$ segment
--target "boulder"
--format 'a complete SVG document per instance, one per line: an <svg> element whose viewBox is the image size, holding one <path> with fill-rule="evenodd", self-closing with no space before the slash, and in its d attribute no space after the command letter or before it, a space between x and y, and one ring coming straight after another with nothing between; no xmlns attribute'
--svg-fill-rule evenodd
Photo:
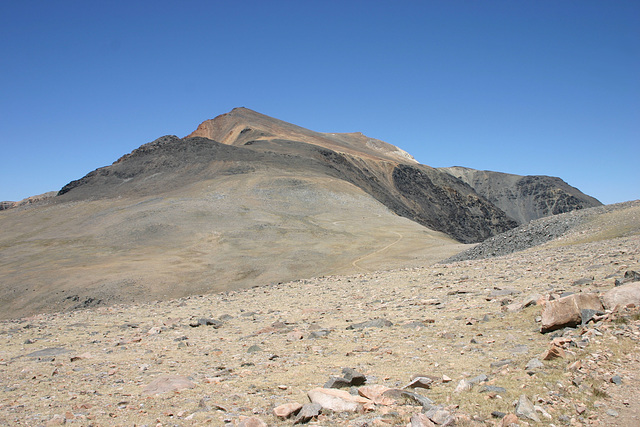
<svg viewBox="0 0 640 427"><path fill-rule="evenodd" d="M543 310L541 318L541 332L544 333L567 327L574 327L580 324L582 320L582 310L588 309L595 310L603 310L602 304L597 294L593 293L581 293L577 294L572 294L546 303Z"/></svg>
<svg viewBox="0 0 640 427"><path fill-rule="evenodd" d="M634 304L639 307L640 303L640 282L631 282L614 288L606 292L603 296L602 300L605 308L612 310L619 306L625 306L629 304Z"/></svg>
<svg viewBox="0 0 640 427"><path fill-rule="evenodd" d="M363 397L352 395L346 391L336 389L316 388L309 391L307 394L312 403L315 403L319 405L324 409L331 410L335 412L356 412L365 405L372 404L372 401Z"/></svg>
<svg viewBox="0 0 640 427"><path fill-rule="evenodd" d="M277 406L273 411L274 415L279 418L284 419L289 418L297 413L302 409L303 405L297 402L292 402Z"/></svg>

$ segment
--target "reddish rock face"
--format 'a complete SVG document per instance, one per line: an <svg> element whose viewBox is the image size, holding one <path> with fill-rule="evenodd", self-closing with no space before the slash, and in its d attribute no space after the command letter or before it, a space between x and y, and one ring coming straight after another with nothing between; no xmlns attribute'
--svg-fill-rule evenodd
<svg viewBox="0 0 640 427"><path fill-rule="evenodd" d="M575 294L564 297L554 301L550 301L546 304L542 313L541 328L542 333L548 332L566 327L573 327L581 323L581 310L587 309L598 310L603 310L603 307L597 294L592 293L586 294Z"/></svg>

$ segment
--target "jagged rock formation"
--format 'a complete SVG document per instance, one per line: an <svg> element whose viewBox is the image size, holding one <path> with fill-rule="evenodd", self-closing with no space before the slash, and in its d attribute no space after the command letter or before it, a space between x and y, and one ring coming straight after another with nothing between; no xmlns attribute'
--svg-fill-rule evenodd
<svg viewBox="0 0 640 427"><path fill-rule="evenodd" d="M452 167L439 169L456 177L468 184L479 194L491 202L520 224L524 224L532 220L585 208L589 208L603 205L599 201L583 193L576 188L572 187L561 179L556 177L537 175L524 176L498 172L484 171L456 166Z"/></svg>
<svg viewBox="0 0 640 427"><path fill-rule="evenodd" d="M466 185L446 173L418 163L408 154L392 145L360 134L331 134L315 132L239 107L231 112L203 122L193 133L182 139L175 136L166 136L143 146L124 156L110 166L95 170L79 180L70 183L60 190L59 196L75 200L100 197L113 197L126 194L156 194L191 183L221 176L243 174L248 177L255 173L279 170L299 176L320 175L345 181L358 187L396 213L435 230L443 232L464 243L478 242L518 225L502 212Z"/></svg>
<svg viewBox="0 0 640 427"><path fill-rule="evenodd" d="M540 218L581 209L603 205L598 200L583 193L557 177L541 176L524 176L488 171L484 171L461 167L451 167L439 169L460 179L469 185L478 193L502 210L511 218L521 224Z"/></svg>

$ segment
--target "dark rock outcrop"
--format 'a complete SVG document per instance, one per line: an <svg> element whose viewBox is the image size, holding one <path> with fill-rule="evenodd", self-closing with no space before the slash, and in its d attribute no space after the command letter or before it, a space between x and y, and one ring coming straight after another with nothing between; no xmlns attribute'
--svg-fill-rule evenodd
<svg viewBox="0 0 640 427"><path fill-rule="evenodd" d="M546 176L524 176L488 171L484 171L461 167L440 168L439 169L460 179L469 185L478 193L502 210L511 218L521 224L543 217L602 205L598 200L583 193L559 178Z"/></svg>

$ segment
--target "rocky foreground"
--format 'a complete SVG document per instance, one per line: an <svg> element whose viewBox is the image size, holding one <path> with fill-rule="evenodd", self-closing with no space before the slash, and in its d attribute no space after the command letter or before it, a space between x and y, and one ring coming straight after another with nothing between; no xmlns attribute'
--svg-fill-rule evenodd
<svg viewBox="0 0 640 427"><path fill-rule="evenodd" d="M630 207L623 227L610 227L620 217L611 216L536 247L488 260L470 260L433 266L350 276L335 276L164 302L100 308L0 322L0 425L152 426L195 425L263 426L304 424L328 426L539 425L631 426L640 424L640 303L630 304L633 294L615 308L603 298L607 291L640 286L634 271L640 271L640 239L637 204ZM548 309L592 294L606 306L584 308L573 302L568 310L551 313Z"/></svg>

